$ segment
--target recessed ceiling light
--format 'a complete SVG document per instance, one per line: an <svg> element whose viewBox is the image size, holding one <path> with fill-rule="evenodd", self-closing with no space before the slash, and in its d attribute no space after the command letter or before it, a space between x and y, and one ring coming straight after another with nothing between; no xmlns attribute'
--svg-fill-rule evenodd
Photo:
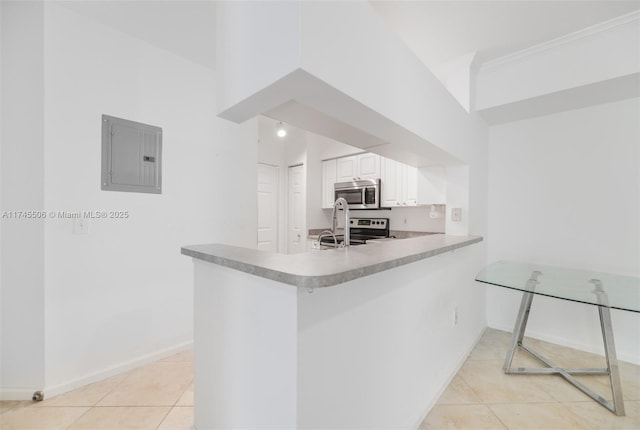
<svg viewBox="0 0 640 430"><path fill-rule="evenodd" d="M287 131L283 123L281 122L279 122L276 127L276 135L281 138L285 137L287 135Z"/></svg>

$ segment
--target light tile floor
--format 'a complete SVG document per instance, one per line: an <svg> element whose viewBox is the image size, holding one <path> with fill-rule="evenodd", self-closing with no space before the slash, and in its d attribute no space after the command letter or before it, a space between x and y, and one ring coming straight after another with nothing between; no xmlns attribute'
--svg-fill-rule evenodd
<svg viewBox="0 0 640 430"><path fill-rule="evenodd" d="M568 384L559 375L539 376L505 375L501 369L510 338L510 333L488 329L452 382L421 425L420 429L511 429L561 430L574 429L640 429L640 366L621 363L622 382L627 416L618 418ZM193 394L192 351L187 351L137 369L38 403L26 402L0 402L0 429L5 430L171 430L191 430L193 423ZM530 339L530 344L560 365L576 367L605 367L602 357ZM607 377L591 376L580 379L605 397L611 398ZM525 366L539 366L537 362L524 354L518 354L515 363Z"/></svg>
<svg viewBox="0 0 640 430"><path fill-rule="evenodd" d="M640 366L620 362L620 367L626 413L625 417L617 417L568 383L559 375L530 376L526 375L504 375L502 368L511 337L510 333L488 329L458 373L420 426L421 430L442 429L500 429L519 430L523 429L548 430L586 429L593 430L616 429L640 429ZM604 357L532 339L525 338L525 343L530 345L556 365L566 367L606 367ZM594 375L577 377L585 384L607 399L611 400L611 393L607 376ZM518 351L513 364L522 367L541 367L540 363L525 352Z"/></svg>
<svg viewBox="0 0 640 430"><path fill-rule="evenodd" d="M52 398L46 398L41 402L0 402L0 430L191 430L193 425L193 386L192 351L186 351L137 369L107 379Z"/></svg>

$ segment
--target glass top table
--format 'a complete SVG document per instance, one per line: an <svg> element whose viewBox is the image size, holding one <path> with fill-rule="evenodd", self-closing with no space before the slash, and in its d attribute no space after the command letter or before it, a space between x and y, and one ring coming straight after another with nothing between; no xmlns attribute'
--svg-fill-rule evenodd
<svg viewBox="0 0 640 430"><path fill-rule="evenodd" d="M506 374L544 375L557 374L607 409L619 416L625 415L623 398L610 314L610 308L640 313L640 278L589 271L548 266L530 263L500 261L490 265L476 275L476 281L483 283L516 290L524 292L516 320L509 349L503 367ZM540 295L597 306L599 314L607 366L606 368L564 368L556 366L548 359L523 343L524 335L534 295ZM572 375L609 375L611 390L611 401L604 398L585 385ZM524 350L546 366L541 368L533 368L511 367L517 348Z"/></svg>
<svg viewBox="0 0 640 430"><path fill-rule="evenodd" d="M616 309L635 312L640 312L640 278L590 271L547 266L530 263L500 261L492 264L477 274L476 281L521 291L526 291L533 286L528 282L534 272L540 273L536 279L536 283L531 291L532 293L562 299L594 305L601 305ZM604 298L602 291L606 296L607 302L603 303Z"/></svg>

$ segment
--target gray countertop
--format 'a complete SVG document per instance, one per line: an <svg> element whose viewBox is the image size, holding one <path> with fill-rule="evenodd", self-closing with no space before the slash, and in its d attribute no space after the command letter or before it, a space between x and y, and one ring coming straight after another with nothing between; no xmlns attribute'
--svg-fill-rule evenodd
<svg viewBox="0 0 640 430"><path fill-rule="evenodd" d="M281 254L252 249L220 244L206 244L186 246L181 249L182 254L201 260L220 265L261 277L300 287L311 288L334 286L359 278L431 257L482 241L482 236L459 236L438 234L403 239L390 239L370 242L364 245L320 251L313 251L297 254Z"/></svg>

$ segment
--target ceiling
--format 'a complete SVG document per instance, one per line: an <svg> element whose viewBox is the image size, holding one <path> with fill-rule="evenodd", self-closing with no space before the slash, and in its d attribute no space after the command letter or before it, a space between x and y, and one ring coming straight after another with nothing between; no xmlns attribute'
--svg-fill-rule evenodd
<svg viewBox="0 0 640 430"><path fill-rule="evenodd" d="M419 58L432 70L472 52L477 52L480 62L485 61L550 40L636 10L640 10L640 0L626 1L609 0L593 1L512 0L494 1L477 0L473 1L422 1L372 0L371 4L384 17ZM215 0L170 0L166 1L152 0L118 1L85 0L57 2L81 14L215 70Z"/></svg>

